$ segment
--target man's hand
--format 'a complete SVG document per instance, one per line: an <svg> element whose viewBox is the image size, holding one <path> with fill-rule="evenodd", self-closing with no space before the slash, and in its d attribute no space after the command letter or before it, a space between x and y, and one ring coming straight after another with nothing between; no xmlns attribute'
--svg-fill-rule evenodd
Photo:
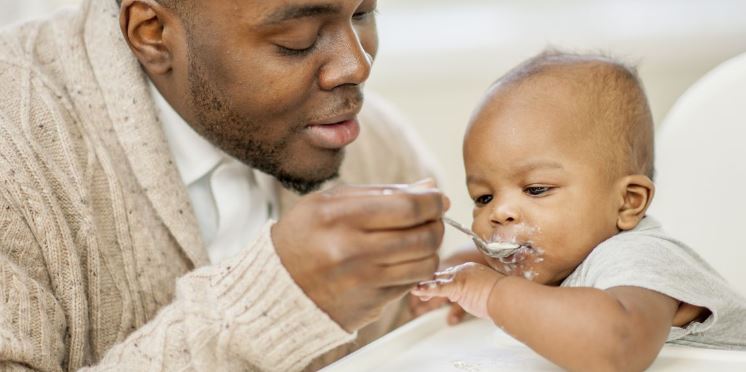
<svg viewBox="0 0 746 372"><path fill-rule="evenodd" d="M479 318L490 319L488 309L489 296L496 283L505 276L486 266L470 262L436 273L435 279L420 283L411 293L425 300L436 297L443 297L459 305L466 311Z"/></svg>
<svg viewBox="0 0 746 372"><path fill-rule="evenodd" d="M281 261L296 282L314 302L342 327L349 332L357 330L377 319L385 305L403 296L417 283L431 278L438 265L437 250L441 243L444 229L441 218L448 206L448 200L428 182L405 186L340 187L327 192L311 194L302 199L272 227L272 239Z"/></svg>

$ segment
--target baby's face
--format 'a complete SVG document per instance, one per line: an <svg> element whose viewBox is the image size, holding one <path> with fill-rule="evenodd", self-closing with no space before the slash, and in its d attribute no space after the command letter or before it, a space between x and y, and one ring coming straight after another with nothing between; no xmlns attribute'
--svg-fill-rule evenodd
<svg viewBox="0 0 746 372"><path fill-rule="evenodd" d="M597 244L617 233L617 214L623 200L611 177L606 176L603 161L594 156L594 141L589 140L583 117L570 96L557 93L552 97L542 92L537 94L501 95L485 104L474 118L464 143L464 154L468 191L474 203L472 229L488 241L512 241L529 245L533 254L513 259L522 259L520 264L508 266L491 259L490 264L500 271L527 277L544 284L558 284L577 267Z"/></svg>

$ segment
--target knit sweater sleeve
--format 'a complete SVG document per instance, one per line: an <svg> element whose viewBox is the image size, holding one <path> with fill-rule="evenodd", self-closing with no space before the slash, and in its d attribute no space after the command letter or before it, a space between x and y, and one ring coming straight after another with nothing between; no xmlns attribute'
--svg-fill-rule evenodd
<svg viewBox="0 0 746 372"><path fill-rule="evenodd" d="M33 231L22 216L36 205L39 200L31 196L28 201L30 206L26 209L11 201L18 199L11 196L21 190L17 188L10 189L4 186L10 183L14 171L3 166L5 156L0 158L0 261L0 370L21 370L30 369L44 371L61 371L61 362L65 357L65 349L64 345L67 327L64 309L56 299L53 282L59 278L51 278L45 267L45 262L52 257L42 254L38 242L45 239L45 231ZM56 256L62 262L66 257Z"/></svg>
<svg viewBox="0 0 746 372"><path fill-rule="evenodd" d="M266 226L258 240L238 258L221 265L202 268L184 277L178 282L175 302L163 309L155 319L134 333L124 342L111 349L99 365L90 370L178 370L185 369L208 370L248 370L291 371L301 369L315 357L336 346L351 341L354 335L348 334L306 297L284 268L274 250L270 237L271 223Z"/></svg>
<svg viewBox="0 0 746 372"><path fill-rule="evenodd" d="M41 282L36 280L3 253L0 257L0 370L7 371L37 370L42 371L59 371L64 357L64 340L66 324L63 311L51 292ZM1 243L7 244L7 239Z"/></svg>

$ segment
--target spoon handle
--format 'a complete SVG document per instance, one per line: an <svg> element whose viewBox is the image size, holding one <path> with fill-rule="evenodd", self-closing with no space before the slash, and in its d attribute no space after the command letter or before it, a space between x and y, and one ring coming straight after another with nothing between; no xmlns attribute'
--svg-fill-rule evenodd
<svg viewBox="0 0 746 372"><path fill-rule="evenodd" d="M448 224L460 231L470 236L481 244L486 245L482 238L478 236L472 231L468 228L462 225L458 222L446 216L443 216L443 221Z"/></svg>

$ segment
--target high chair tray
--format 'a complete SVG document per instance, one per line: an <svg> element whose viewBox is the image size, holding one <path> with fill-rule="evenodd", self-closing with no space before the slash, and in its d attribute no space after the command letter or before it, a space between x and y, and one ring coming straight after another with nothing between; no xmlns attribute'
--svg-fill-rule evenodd
<svg viewBox="0 0 746 372"><path fill-rule="evenodd" d="M446 321L447 308L443 308L418 318L365 347L327 367L322 371L333 372L394 371L463 372L502 371L562 371L526 346L515 340L488 321L479 319L470 320L456 326L447 326ZM704 349L666 344L649 371L746 371L746 351L729 351Z"/></svg>

